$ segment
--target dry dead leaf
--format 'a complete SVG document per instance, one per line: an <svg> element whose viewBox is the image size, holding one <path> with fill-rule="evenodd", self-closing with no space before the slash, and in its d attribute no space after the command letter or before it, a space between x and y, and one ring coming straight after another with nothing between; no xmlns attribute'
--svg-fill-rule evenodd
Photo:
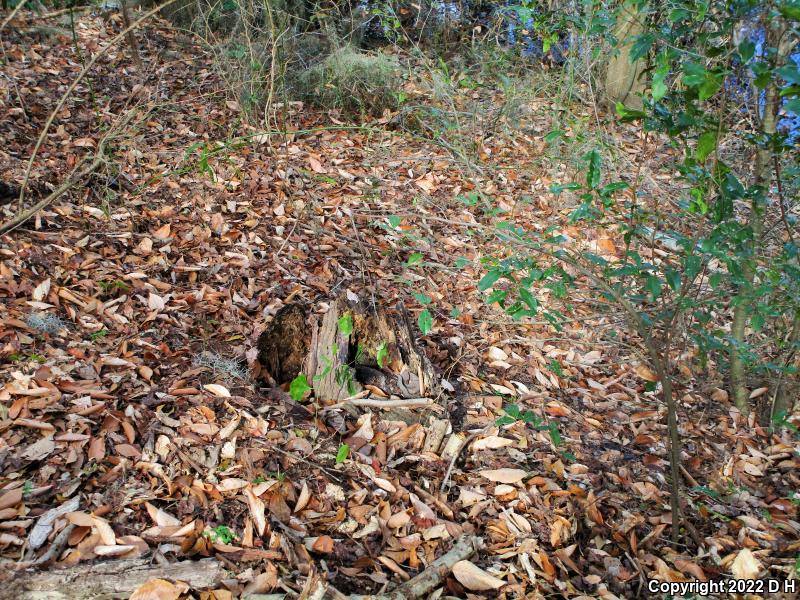
<svg viewBox="0 0 800 600"><path fill-rule="evenodd" d="M217 397L224 398L230 398L231 396L230 391L225 387L219 384L207 384L202 387Z"/></svg>
<svg viewBox="0 0 800 600"><path fill-rule="evenodd" d="M738 554L732 563L730 568L733 575L738 579L742 579L746 580L755 579L761 570L762 566L750 549L744 548Z"/></svg>
<svg viewBox="0 0 800 600"><path fill-rule="evenodd" d="M462 560L453 565L452 572L455 578L467 589L473 591L481 591L496 590L505 585L505 582L491 575L467 560Z"/></svg>
<svg viewBox="0 0 800 600"><path fill-rule="evenodd" d="M177 600L182 593L182 589L171 583L163 579L152 579L139 586L131 595L129 600Z"/></svg>
<svg viewBox="0 0 800 600"><path fill-rule="evenodd" d="M526 470L510 468L500 468L502 469L480 471L479 474L490 481L497 483L502 483L511 484L518 483L524 479L527 474Z"/></svg>

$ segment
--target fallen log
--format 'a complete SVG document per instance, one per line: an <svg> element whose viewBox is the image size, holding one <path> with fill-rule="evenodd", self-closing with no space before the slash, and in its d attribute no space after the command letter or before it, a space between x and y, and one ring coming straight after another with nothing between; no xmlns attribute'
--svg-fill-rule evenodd
<svg viewBox="0 0 800 600"><path fill-rule="evenodd" d="M129 597L131 593L148 580L161 579L186 582L193 589L205 589L214 587L223 577L223 567L218 560L211 558L194 561L184 561L166 565L151 565L150 558L140 559L136 558L77 565L62 569L54 569L43 572L21 571L15 574L13 581L5 583L5 588L0 594L0 598L24 598L28 600L109 600Z"/></svg>

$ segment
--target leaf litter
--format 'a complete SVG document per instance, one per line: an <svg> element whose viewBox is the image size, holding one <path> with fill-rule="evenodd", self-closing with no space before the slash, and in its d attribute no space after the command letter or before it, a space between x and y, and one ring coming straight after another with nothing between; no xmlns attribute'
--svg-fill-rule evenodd
<svg viewBox="0 0 800 600"><path fill-rule="evenodd" d="M441 146L396 130L328 128L325 117L295 105L288 116L294 132L272 137L240 124L233 145L227 123L242 122L197 49L176 50L168 66L156 61L157 46L178 47L174 30L151 28L143 57L149 70L137 74L123 51L111 50L92 74L106 104L98 112L84 101L86 88L66 103L32 173L32 189L59 182L76 159L97 145L91 132L128 108L139 113L135 125L114 149L119 173L108 172L41 212L33 225L2 238L2 380L0 404L0 553L6 565L65 567L154 556L168 565L215 556L226 573L203 587L206 598L272 592L300 598L322 579L343 593L379 593L409 581L467 536L482 538L478 552L453 564L437 587L456 597L639 597L648 578L670 581L726 577L789 577L799 548L797 454L794 442L739 420L721 390L687 380L681 405L687 477L686 507L695 530L678 549L670 547L664 411L647 385L653 374L601 334L611 325L578 305L573 323L557 336L549 324L513 322L475 293L482 256L504 251L490 234L491 218L457 200L472 191L491 196L519 226L542 227L564 217L536 160L541 144L520 145L501 134L483 142L497 168L477 175L463 173ZM292 297L323 304L344 288L386 303L405 302L428 331L419 341L449 383L448 416L409 423L387 411L360 409L357 417L336 411L336 426L318 404L309 408L261 385L254 344L270 320ZM30 100L21 110L10 93L3 96L3 179L20 182L33 141L61 89L80 69L70 38L33 41L21 29L2 41L10 59L1 68ZM193 583L154 577L131 592L133 598L179 598ZM90 13L79 18L81 43L93 48L113 35L114 24ZM615 243L602 231L574 231L611 256ZM531 118L540 132L546 114L531 106ZM421 291L432 304L414 300Z"/></svg>

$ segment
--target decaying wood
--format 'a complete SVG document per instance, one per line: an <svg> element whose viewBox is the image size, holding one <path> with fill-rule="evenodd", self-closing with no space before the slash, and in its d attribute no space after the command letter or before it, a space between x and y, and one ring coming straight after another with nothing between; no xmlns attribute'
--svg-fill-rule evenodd
<svg viewBox="0 0 800 600"><path fill-rule="evenodd" d="M95 564L83 564L64 569L56 569L45 572L20 572L0 596L4 598L24 598L28 600L106 600L128 598L133 591L147 581L155 578L186 582L194 589L203 589L215 586L223 576L222 565L214 558L174 563L167 566L152 566L149 558L99 562Z"/></svg>
<svg viewBox="0 0 800 600"><path fill-rule="evenodd" d="M281 308L259 338L258 342L259 360L277 384L282 384L290 381L302 372L304 363L309 347L309 327L307 321L307 307L301 304L291 303Z"/></svg>
<svg viewBox="0 0 800 600"><path fill-rule="evenodd" d="M326 407L326 409L331 409L347 405L363 407L369 407L383 409L388 409L404 407L431 407L436 406L432 398L389 399L373 398L357 398L355 399L346 399L336 404Z"/></svg>
<svg viewBox="0 0 800 600"><path fill-rule="evenodd" d="M259 361L277 384L285 384L302 372L313 387L316 398L322 401L344 402L362 390L362 385L373 386L388 394L405 399L414 399L426 396L435 397L440 390L435 369L424 353L418 348L408 315L402 305L391 311L380 308L375 309L367 302L352 293L346 293L334 300L322 316L310 314L308 308L299 304L288 304L279 311L259 339ZM346 334L341 330L340 319L349 315L353 331Z"/></svg>
<svg viewBox="0 0 800 600"><path fill-rule="evenodd" d="M361 390L360 385L355 381L353 371L350 366L350 335L345 335L341 330L338 324L339 319L348 312L347 303L342 297L331 304L330 308L323 316L317 332L317 342L310 350L309 370L306 377L313 385L316 397L321 400L344 400Z"/></svg>

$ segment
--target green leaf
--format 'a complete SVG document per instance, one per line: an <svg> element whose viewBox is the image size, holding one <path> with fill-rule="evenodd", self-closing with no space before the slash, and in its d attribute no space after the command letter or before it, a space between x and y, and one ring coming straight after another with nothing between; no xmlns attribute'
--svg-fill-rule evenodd
<svg viewBox="0 0 800 600"><path fill-rule="evenodd" d="M291 398L295 401L298 402L302 400L307 392L311 390L311 388L304 373L300 373L290 384L289 393Z"/></svg>
<svg viewBox="0 0 800 600"><path fill-rule="evenodd" d="M580 184L573 182L574 183L558 184L552 184L549 189L550 192L557 196L559 196L563 191L568 190L576 190L581 188Z"/></svg>
<svg viewBox="0 0 800 600"><path fill-rule="evenodd" d="M706 69L703 65L689 61L683 64L682 68L683 74L683 83L689 87L697 87L701 85L705 82L707 75Z"/></svg>
<svg viewBox="0 0 800 600"><path fill-rule="evenodd" d="M349 454L350 448L348 444L342 444L339 448L337 452L336 459L336 465L343 463L347 458Z"/></svg>
<svg viewBox="0 0 800 600"><path fill-rule="evenodd" d="M689 18L690 14L688 10L684 8L676 8L671 10L669 15L669 19L672 23L676 23L683 20L687 20Z"/></svg>
<svg viewBox="0 0 800 600"><path fill-rule="evenodd" d="M765 323L764 315L759 312L757 312L752 315L750 322L752 328L755 332L759 332L763 327Z"/></svg>
<svg viewBox="0 0 800 600"><path fill-rule="evenodd" d="M423 293L415 293L414 296L417 301L424 305L430 304L432 302L432 298L429 296Z"/></svg>
<svg viewBox="0 0 800 600"><path fill-rule="evenodd" d="M784 104L785 109L795 114L800 114L800 98L794 98L787 100Z"/></svg>
<svg viewBox="0 0 800 600"><path fill-rule="evenodd" d="M553 445L557 447L561 445L562 440L559 429L555 423L551 423L548 427L551 440Z"/></svg>
<svg viewBox="0 0 800 600"><path fill-rule="evenodd" d="M489 305L496 303L500 303L500 306L504 306L505 301L508 293L504 290L494 290L485 300L486 304Z"/></svg>
<svg viewBox="0 0 800 600"><path fill-rule="evenodd" d="M413 252L409 257L407 261L407 266L413 266L421 263L423 258L423 254L419 252Z"/></svg>
<svg viewBox="0 0 800 600"><path fill-rule="evenodd" d="M548 368L549 370L558 376L563 378L564 374L561 366L559 362L554 359L549 363Z"/></svg>
<svg viewBox="0 0 800 600"><path fill-rule="evenodd" d="M601 196L607 196L618 191L624 190L629 188L629 185L625 182L620 181L616 182L613 182L606 185L599 189L598 192Z"/></svg>
<svg viewBox="0 0 800 600"><path fill-rule="evenodd" d="M776 70L777 74L791 84L800 84L800 68L793 63L784 65L784 66Z"/></svg>
<svg viewBox="0 0 800 600"><path fill-rule="evenodd" d="M432 316L428 309L424 309L419 315L418 320L418 325L420 330L423 335L427 335L431 331L433 323Z"/></svg>
<svg viewBox="0 0 800 600"><path fill-rule="evenodd" d="M389 223L391 227L397 229L400 225L402 220L399 216L391 215L388 218Z"/></svg>
<svg viewBox="0 0 800 600"><path fill-rule="evenodd" d="M388 357L388 345L386 341L382 341L380 345L378 346L376 354L376 360L379 366L379 367L383 368L386 364L386 360Z"/></svg>
<svg viewBox="0 0 800 600"><path fill-rule="evenodd" d="M671 268L666 271L665 276L668 286L674 291L678 291L681 285L681 272Z"/></svg>
<svg viewBox="0 0 800 600"><path fill-rule="evenodd" d="M700 163L704 163L707 157L716 150L717 144L717 134L716 130L710 130L703 133L698 139L696 153L697 159Z"/></svg>
<svg viewBox="0 0 800 600"><path fill-rule="evenodd" d="M564 133L561 129L556 129L549 132L544 138L545 143L550 144L562 137L563 137Z"/></svg>
<svg viewBox="0 0 800 600"><path fill-rule="evenodd" d="M660 296L662 289L662 285L660 280L657 276L649 275L646 281L645 287L651 294L653 301Z"/></svg>
<svg viewBox="0 0 800 600"><path fill-rule="evenodd" d="M340 317L337 322L338 329L344 336L348 336L352 333L353 329L353 324L352 315L348 312Z"/></svg>
<svg viewBox="0 0 800 600"><path fill-rule="evenodd" d="M646 115L643 111L640 111L626 108L622 102L617 102L615 105L615 109L617 114L623 122L627 122L639 119L643 119Z"/></svg>
<svg viewBox="0 0 800 600"><path fill-rule="evenodd" d="M724 79L722 73L709 73L709 75L699 89L699 99L703 101L714 96L721 87Z"/></svg>
<svg viewBox="0 0 800 600"><path fill-rule="evenodd" d="M499 280L502 275L501 271L494 269L488 272L487 274L482 277L478 284L478 291L485 291L490 288Z"/></svg>
<svg viewBox="0 0 800 600"><path fill-rule="evenodd" d="M739 57L743 64L746 64L754 56L755 52L755 45L753 41L749 39L745 39L739 44L738 49Z"/></svg>
<svg viewBox="0 0 800 600"><path fill-rule="evenodd" d="M631 64L635 63L638 60L643 57L648 53L656 38L654 34L650 33L644 33L644 34L637 36L631 46L630 55L630 60Z"/></svg>
<svg viewBox="0 0 800 600"><path fill-rule="evenodd" d="M593 190L598 188L601 180L601 158L599 152L592 150L583 157L588 161L588 169L586 179L586 185L588 188Z"/></svg>
<svg viewBox="0 0 800 600"><path fill-rule="evenodd" d="M794 1L789 1L777 7L782 16L788 20L800 21L800 2Z"/></svg>
<svg viewBox="0 0 800 600"><path fill-rule="evenodd" d="M664 60L662 65L654 72L651 89L652 97L655 102L662 100L667 93L668 89L666 80L669 70L669 64Z"/></svg>
<svg viewBox="0 0 800 600"><path fill-rule="evenodd" d="M461 314L461 312L457 307L453 307L450 312L450 316L455 319L456 318Z"/></svg>
<svg viewBox="0 0 800 600"><path fill-rule="evenodd" d="M531 311L537 311L539 305L538 301L529 290L524 288L519 288L519 295L523 302L529 307Z"/></svg>

